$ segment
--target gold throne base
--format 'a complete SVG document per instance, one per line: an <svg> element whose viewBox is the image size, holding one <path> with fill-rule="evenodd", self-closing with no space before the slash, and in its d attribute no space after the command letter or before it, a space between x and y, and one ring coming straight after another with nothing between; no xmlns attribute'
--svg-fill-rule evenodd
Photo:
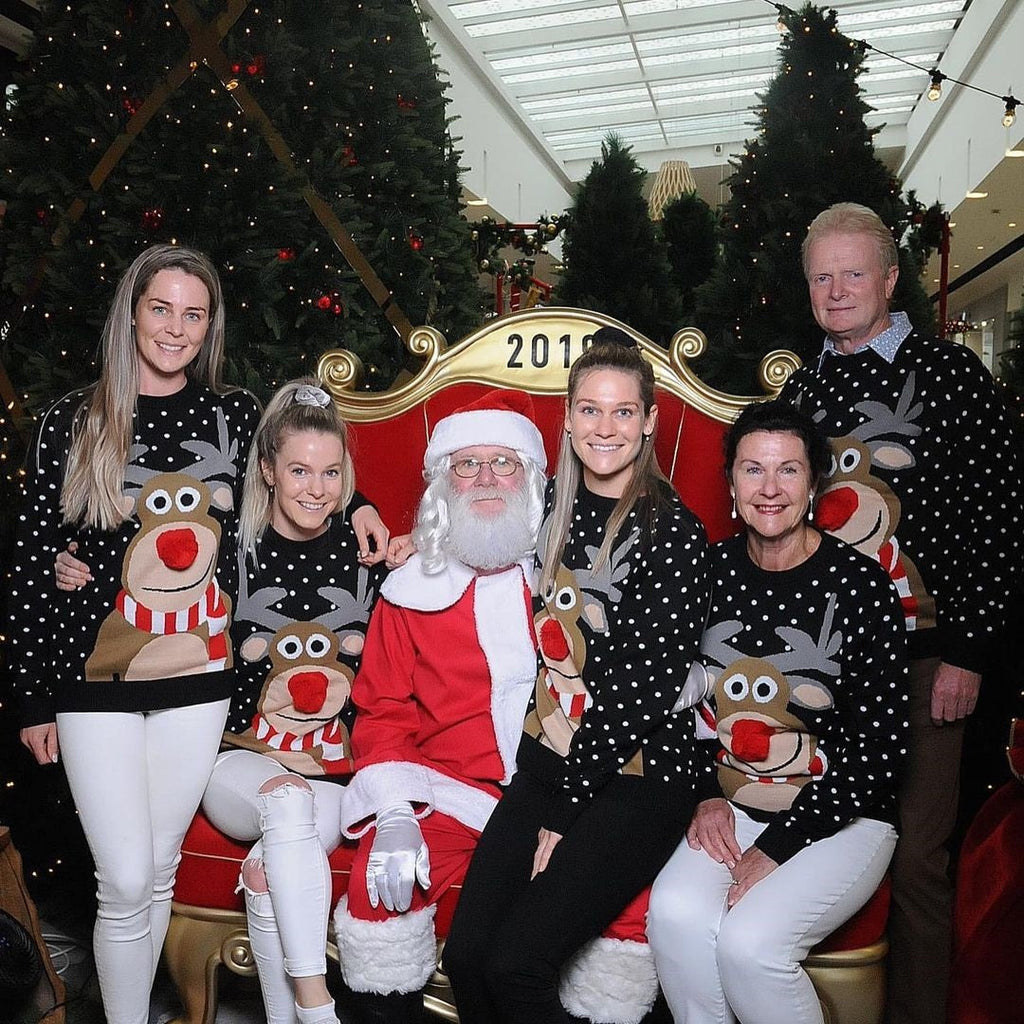
<svg viewBox="0 0 1024 1024"><path fill-rule="evenodd" d="M164 951L169 971L184 1006L184 1013L170 1024L214 1024L218 998L218 969L223 967L239 976L255 979L256 970L246 930L245 914L234 911L214 910L175 903ZM811 955L804 964L821 1001L826 1024L882 1024L885 996L885 960L889 943L884 939L861 949ZM435 1021L458 1022L446 976L438 969L428 983L424 1001L429 1015ZM333 941L328 941L328 954L336 963L339 955Z"/></svg>

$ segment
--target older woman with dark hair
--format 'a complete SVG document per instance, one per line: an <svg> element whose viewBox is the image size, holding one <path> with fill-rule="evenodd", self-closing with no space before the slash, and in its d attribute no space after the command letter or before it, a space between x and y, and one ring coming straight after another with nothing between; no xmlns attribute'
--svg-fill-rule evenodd
<svg viewBox="0 0 1024 1024"><path fill-rule="evenodd" d="M810 949L853 914L881 882L895 845L895 782L906 738L906 666L900 601L886 573L876 562L814 528L813 497L830 463L829 445L810 418L786 404L774 402L747 407L726 436L726 470L737 515L747 529L712 548L714 596L700 651L710 695L699 721L710 724L700 801L683 842L659 875L652 890L648 928L662 986L677 1023L819 1024L824 1020L813 986L799 964Z"/></svg>

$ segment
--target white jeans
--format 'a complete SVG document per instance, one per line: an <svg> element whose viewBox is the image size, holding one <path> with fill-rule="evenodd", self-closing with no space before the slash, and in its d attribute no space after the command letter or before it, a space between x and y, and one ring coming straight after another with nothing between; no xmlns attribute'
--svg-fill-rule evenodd
<svg viewBox="0 0 1024 1024"><path fill-rule="evenodd" d="M810 844L758 882L730 911L725 907L731 876L728 868L712 859L704 850L693 851L684 840L654 882L650 901L648 933L660 980L676 1024L732 1024L737 1017L747 1024L823 1024L822 1012L811 981L800 965L810 950L856 912L870 898L884 876L897 839L893 826L874 819L856 819L834 836ZM766 827L735 807L737 844L745 851Z"/></svg>
<svg viewBox="0 0 1024 1024"><path fill-rule="evenodd" d="M331 901L331 883L327 856L341 842L340 809L343 786L290 774L278 761L253 751L232 749L219 755L203 800L204 813L219 830L241 841L257 840L247 859L262 863L267 883L265 891L244 884L250 942L256 962L268 1023L291 1024L296 1020L293 990L288 977L308 977L326 974L326 934ZM267 781L284 776L295 780L262 794L258 791Z"/></svg>
<svg viewBox="0 0 1024 1024"><path fill-rule="evenodd" d="M58 737L68 781L96 867L98 908L94 934L94 955L107 1024L147 1024L152 983L170 917L170 905L182 839L199 804L219 746L230 702L226 700L148 713L74 712L57 714Z"/></svg>

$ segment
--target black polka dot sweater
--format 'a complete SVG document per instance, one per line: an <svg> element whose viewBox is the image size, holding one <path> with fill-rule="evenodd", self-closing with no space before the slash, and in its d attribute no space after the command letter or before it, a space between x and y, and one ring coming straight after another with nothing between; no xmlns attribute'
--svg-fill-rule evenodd
<svg viewBox="0 0 1024 1024"><path fill-rule="evenodd" d="M73 418L83 398L81 391L62 398L43 416L28 458L24 500L9 577L10 657L13 684L25 726L53 721L56 712L150 710L201 703L229 696L233 685L229 621L237 567L235 552L236 516L247 454L260 411L252 394L239 390L220 396L192 381L174 395L138 397L124 492L134 511L115 532L62 525L59 501ZM77 556L89 565L94 580L74 593L55 589L54 559L72 541L78 542Z"/></svg>
<svg viewBox="0 0 1024 1024"><path fill-rule="evenodd" d="M1006 414L990 374L967 348L911 332L900 345L892 364L868 346L846 356L830 353L794 374L781 395L817 418L834 443L834 469L816 503L816 523L885 565L902 597L911 657L938 656L950 664L981 673L988 666L1022 556L1021 465Z"/></svg>
<svg viewBox="0 0 1024 1024"><path fill-rule="evenodd" d="M293 771L310 776L345 777L353 771L349 738L352 714L349 698L381 572L358 565L358 545L349 516L366 501L357 494L345 513L330 517L327 530L317 538L300 541L287 539L268 526L257 547L257 559L248 556L239 567L240 584L232 629L237 655L237 686L229 714L224 744L243 747L271 756Z"/></svg>
<svg viewBox="0 0 1024 1024"><path fill-rule="evenodd" d="M548 813L548 828L562 834L616 772L642 777L652 790L693 790L697 767L692 715L671 713L696 654L709 602L708 546L702 525L673 492L657 515L653 530L647 530L636 507L619 530L609 563L592 575L590 567L602 542L604 526L616 501L593 494L581 485L574 504L572 523L552 594L535 600L535 625L539 649L539 672L519 753L519 765L552 781L557 794Z"/></svg>
<svg viewBox="0 0 1024 1024"><path fill-rule="evenodd" d="M700 652L714 686L710 702L718 737L701 744L707 764L717 769L702 778L700 797L725 796L759 820L770 822L755 844L779 864L811 842L833 835L857 816L894 822L895 781L904 755L907 730L907 665L901 605L887 573L875 562L825 534L815 554L793 569L770 572L756 567L749 555L743 534L712 547L713 598Z"/></svg>

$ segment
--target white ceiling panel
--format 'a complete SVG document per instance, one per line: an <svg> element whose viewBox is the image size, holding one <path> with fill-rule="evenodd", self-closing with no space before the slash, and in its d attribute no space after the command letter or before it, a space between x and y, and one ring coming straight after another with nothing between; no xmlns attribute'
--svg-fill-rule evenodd
<svg viewBox="0 0 1024 1024"><path fill-rule="evenodd" d="M563 160L596 158L607 131L614 130L630 143L644 166L658 167L660 153L706 143L719 131L724 143L748 135L755 124L758 99L777 70L779 35L774 4L756 0L422 0L428 14L443 21L535 133ZM928 74L878 52L878 48L924 68L936 65L967 6L966 0L907 0L835 0L841 31L871 44L860 81L868 103L879 111L868 122L901 127L929 83Z"/></svg>

